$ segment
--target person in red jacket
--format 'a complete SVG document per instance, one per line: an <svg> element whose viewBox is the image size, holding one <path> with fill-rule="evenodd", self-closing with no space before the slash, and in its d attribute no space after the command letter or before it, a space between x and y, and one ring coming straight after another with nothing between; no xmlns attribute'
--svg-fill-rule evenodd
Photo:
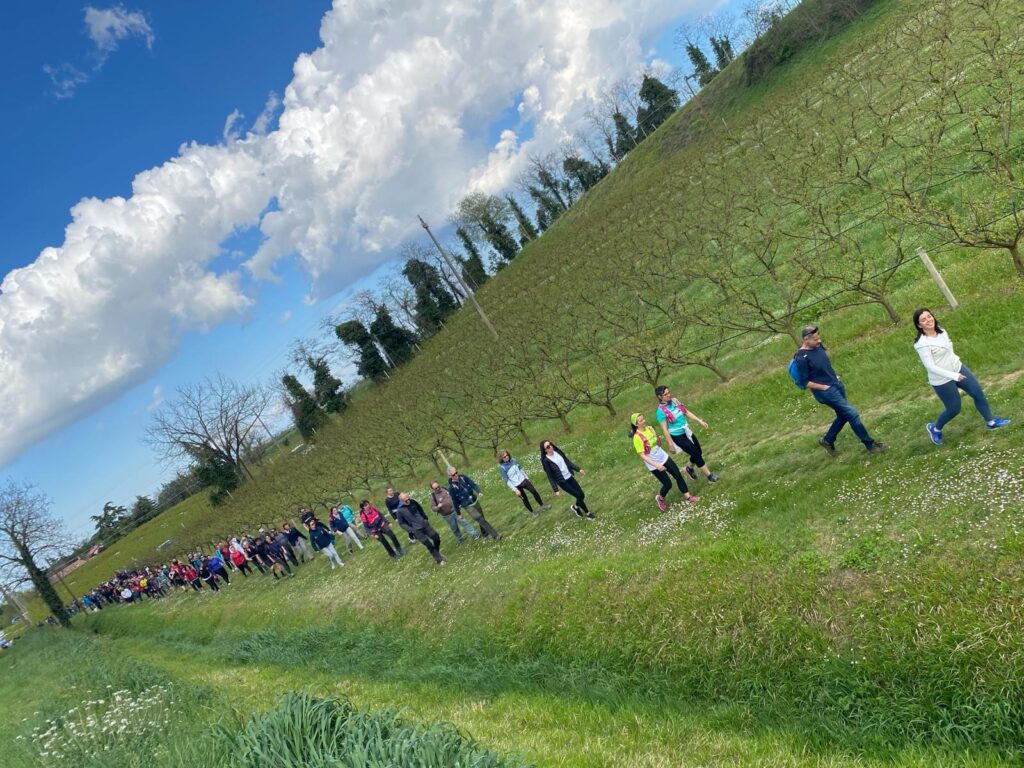
<svg viewBox="0 0 1024 768"><path fill-rule="evenodd" d="M365 498L359 505L359 516L368 535L378 540L392 559L397 559L406 553L391 530L390 522Z"/></svg>

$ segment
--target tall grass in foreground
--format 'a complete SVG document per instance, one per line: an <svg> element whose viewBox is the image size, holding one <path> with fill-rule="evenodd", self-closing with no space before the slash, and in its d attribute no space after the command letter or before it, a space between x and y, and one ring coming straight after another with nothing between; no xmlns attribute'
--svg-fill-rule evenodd
<svg viewBox="0 0 1024 768"><path fill-rule="evenodd" d="M179 680L144 662L129 658L108 640L75 632L35 633L13 654L0 657L0 765L4 768L39 767L112 768L329 768L439 767L452 768L519 768L527 765L519 759L501 756L459 732L453 725L420 723L390 712L356 708L345 698L317 698L304 691L277 697L278 687L259 673L267 691L259 698L272 708L249 716L250 708L237 711L238 698L229 689Z"/></svg>
<svg viewBox="0 0 1024 768"><path fill-rule="evenodd" d="M346 700L315 697L307 693L289 693L284 696L280 704L269 712L252 716L238 731L224 730L219 746L221 764L227 768L386 768L393 766L408 768L431 768L439 765L448 768L512 768L525 765L519 759L501 757L463 736L451 725L421 725L407 722L388 712L372 712L356 708Z"/></svg>

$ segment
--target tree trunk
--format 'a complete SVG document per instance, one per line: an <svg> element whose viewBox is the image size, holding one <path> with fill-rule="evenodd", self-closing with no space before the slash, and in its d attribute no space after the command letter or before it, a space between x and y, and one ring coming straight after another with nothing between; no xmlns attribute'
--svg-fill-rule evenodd
<svg viewBox="0 0 1024 768"><path fill-rule="evenodd" d="M602 405L608 410L610 417L614 418L617 416L617 412L609 397Z"/></svg>
<svg viewBox="0 0 1024 768"><path fill-rule="evenodd" d="M1015 268L1018 279L1024 279L1024 260L1022 257L1019 245L1016 243L1008 248Z"/></svg>
<svg viewBox="0 0 1024 768"><path fill-rule="evenodd" d="M470 466L470 461L467 452L466 446L461 436L456 435L456 439L458 444L458 451L461 457L464 466Z"/></svg>
<svg viewBox="0 0 1024 768"><path fill-rule="evenodd" d="M517 428L520 434L523 439L524 446L529 447L531 445L529 437L521 423Z"/></svg>
<svg viewBox="0 0 1024 768"><path fill-rule="evenodd" d="M49 579L46 573L37 566L31 553L23 547L19 546L15 543L24 566L37 592L43 600L53 615L64 628L70 626L70 620L63 603Z"/></svg>
<svg viewBox="0 0 1024 768"><path fill-rule="evenodd" d="M704 362L699 364L717 375L721 383L726 383L729 381L729 377L715 364L710 362Z"/></svg>
<svg viewBox="0 0 1024 768"><path fill-rule="evenodd" d="M568 433L572 431L571 424L568 422L566 413L559 409L557 411L558 417L562 425L564 431Z"/></svg>
<svg viewBox="0 0 1024 768"><path fill-rule="evenodd" d="M882 305L893 325L901 325L901 318L886 295L880 293L874 297L878 303Z"/></svg>

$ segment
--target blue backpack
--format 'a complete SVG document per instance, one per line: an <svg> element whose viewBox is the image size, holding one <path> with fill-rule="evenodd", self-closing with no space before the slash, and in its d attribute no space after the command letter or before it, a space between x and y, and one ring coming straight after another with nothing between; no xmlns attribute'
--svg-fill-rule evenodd
<svg viewBox="0 0 1024 768"><path fill-rule="evenodd" d="M808 383L798 363L798 355L801 353L798 351L794 356L789 365L787 370L790 377L798 388L802 390L806 389Z"/></svg>

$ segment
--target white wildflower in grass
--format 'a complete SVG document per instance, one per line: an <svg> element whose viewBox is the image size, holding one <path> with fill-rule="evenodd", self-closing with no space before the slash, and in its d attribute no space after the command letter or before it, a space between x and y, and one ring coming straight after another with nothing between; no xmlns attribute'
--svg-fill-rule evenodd
<svg viewBox="0 0 1024 768"><path fill-rule="evenodd" d="M169 712L173 709L174 702L170 686L155 685L136 693L126 690L115 691L108 699L88 699L45 723L50 727L44 731L39 726L33 730L29 740L37 750L40 762L44 766L59 766L76 765L95 760L106 754L129 750L136 754L142 754L156 747L164 728L170 721Z"/></svg>

